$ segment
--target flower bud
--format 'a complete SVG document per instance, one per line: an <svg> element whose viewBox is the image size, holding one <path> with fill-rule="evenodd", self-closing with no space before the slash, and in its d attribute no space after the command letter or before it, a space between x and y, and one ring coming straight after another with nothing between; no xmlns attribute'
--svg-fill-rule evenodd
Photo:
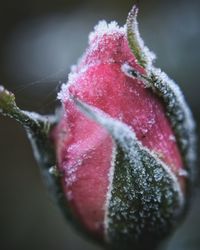
<svg viewBox="0 0 200 250"><path fill-rule="evenodd" d="M123 249L152 250L156 248L162 239L166 238L181 220L187 209L191 193L194 176L194 167L196 158L195 147L194 122L190 111L179 88L165 73L153 66L155 56L144 44L139 34L137 20L137 9L135 5L129 14L126 25L120 28L115 21L108 24L104 21L99 23L89 37L89 47L69 75L68 82L63 85L58 97L61 101L63 109L61 116L42 116L19 109L15 102L15 96L0 85L0 113L14 118L23 125L33 146L34 153L50 191L57 200L63 211L74 224L85 233L110 249Z"/></svg>
<svg viewBox="0 0 200 250"><path fill-rule="evenodd" d="M89 47L76 66L72 68L67 84L64 84L58 96L63 105L63 115L53 134L56 146L58 165L58 169L62 174L61 181L64 194L73 216L89 234L107 244L114 249L143 249L156 247L158 243L170 233L185 212L186 200L190 191L192 175L192 168L195 158L194 153L194 126L191 114L177 85L158 69L153 66L154 55L146 48L139 35L137 23L137 8L134 6L128 17L126 26L121 28L114 22L108 24L104 21L99 23L89 37Z"/></svg>

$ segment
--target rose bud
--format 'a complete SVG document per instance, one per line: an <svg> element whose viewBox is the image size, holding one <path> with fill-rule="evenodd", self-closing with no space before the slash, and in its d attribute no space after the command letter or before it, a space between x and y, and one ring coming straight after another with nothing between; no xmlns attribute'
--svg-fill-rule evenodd
<svg viewBox="0 0 200 250"><path fill-rule="evenodd" d="M57 97L61 100L63 111L59 117L43 117L20 110L12 99L11 103L9 97L15 97L4 89L0 89L0 106L3 114L16 118L24 125L32 142L35 155L42 169L45 180L68 218L84 233L111 249L135 249L140 250L155 249L162 240L166 238L181 220L187 209L193 184L195 160L195 145L194 122L190 111L178 86L164 73L153 66L155 57L144 44L139 34L137 20L138 9L135 5L129 14L126 25L121 28L114 22L108 24L104 21L99 23L89 37L89 47L79 61L77 65L73 67L67 83L63 85Z"/></svg>
<svg viewBox="0 0 200 250"><path fill-rule="evenodd" d="M137 27L137 8L134 7L128 17L127 26L121 28L114 22L108 24L104 21L99 23L89 38L89 47L70 74L68 82L64 84L58 96L62 103L64 111L63 116L54 133L56 144L59 171L63 174L62 179L63 190L75 217L90 234L109 244L112 248L143 249L156 246L160 240L166 236L178 222L185 211L185 199L189 189L191 174L191 165L193 165L193 146L194 142L192 118L179 89L166 75L152 65L154 56L144 45L139 35Z"/></svg>

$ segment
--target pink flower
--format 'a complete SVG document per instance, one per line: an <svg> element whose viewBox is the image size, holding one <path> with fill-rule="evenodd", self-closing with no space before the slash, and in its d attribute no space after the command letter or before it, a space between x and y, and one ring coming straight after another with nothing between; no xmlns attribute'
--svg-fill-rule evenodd
<svg viewBox="0 0 200 250"><path fill-rule="evenodd" d="M137 20L137 9L135 5L129 14L126 26L121 28L114 22L108 24L104 21L99 23L89 38L89 47L72 71L69 75L68 83L63 85L58 96L62 103L63 112L58 122L57 115L45 116L22 110L17 106L13 93L0 86L0 114L13 118L23 125L31 142L34 154L50 191L58 201L67 217L86 233L111 249L122 249L153 250L175 227L185 214L191 194L193 184L196 155L195 142L195 127L191 113L178 86L163 72L153 66L154 55L145 46L139 34Z"/></svg>
<svg viewBox="0 0 200 250"><path fill-rule="evenodd" d="M178 87L163 73L152 66L153 56L143 44L137 32L136 9L134 8L131 13L128 20L132 22L132 27L129 22L125 27L121 28L114 22L108 24L103 21L98 24L89 38L89 47L69 75L68 83L64 84L58 96L63 105L63 115L53 134L57 153L58 169L62 174L61 180L63 192L75 219L93 236L115 247L126 245L127 249L140 246L142 250L145 244L155 246L160 238L164 238L174 226L184 211L185 198L189 189L188 181L191 175L190 166L193 159L191 148L194 140L192 135L193 127L192 118ZM131 38L135 39L136 44L131 46ZM136 55L138 50L141 57Z"/></svg>

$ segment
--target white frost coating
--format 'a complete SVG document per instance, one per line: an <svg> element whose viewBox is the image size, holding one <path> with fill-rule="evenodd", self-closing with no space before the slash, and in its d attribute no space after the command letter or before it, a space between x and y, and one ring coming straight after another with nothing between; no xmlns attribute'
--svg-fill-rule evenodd
<svg viewBox="0 0 200 250"><path fill-rule="evenodd" d="M109 224L109 206L111 198L111 194L113 185L114 174L115 166L116 154L117 154L116 150L116 146L113 147L112 156L110 170L108 176L109 183L108 190L106 196L105 210L104 223L104 229L105 239L108 240L108 235L107 235Z"/></svg>
<svg viewBox="0 0 200 250"><path fill-rule="evenodd" d="M166 73L162 72L161 69L153 67L152 66L151 70L157 77L165 83L166 82L172 90L176 96L177 98L177 100L180 104L185 112L186 118L186 127L191 129L192 131L195 127L195 126L190 109L189 109L187 104L186 103L185 99L179 87L173 80L168 77Z"/></svg>
<svg viewBox="0 0 200 250"><path fill-rule="evenodd" d="M135 161L137 161L138 159L138 165L140 165L139 159L138 158L138 152L130 149L134 149L136 144L138 145L140 149L145 151L153 157L163 168L170 177L171 180L173 180L173 188L178 194L180 207L183 207L184 203L184 198L180 185L176 176L170 169L162 160L158 158L156 154L145 147L142 144L136 137L135 133L124 123L123 123L118 120L114 119L107 114L100 110L95 107L93 107L89 105L79 101L75 98L74 100L76 104L82 112L86 114L87 116L95 121L105 127L112 136L123 148L124 150L130 154L129 157Z"/></svg>
<svg viewBox="0 0 200 250"><path fill-rule="evenodd" d="M121 70L126 76L127 76L134 79L137 77L137 78L141 76L135 72L136 73L135 77L132 72L133 70L133 69L128 63L124 63L123 65L122 63Z"/></svg>
<svg viewBox="0 0 200 250"><path fill-rule="evenodd" d="M69 187L76 181L76 173L79 167L82 165L84 158L83 157L79 159L78 159L74 162L72 164L68 164L68 167L66 169L67 176L65 180L66 186Z"/></svg>
<svg viewBox="0 0 200 250"><path fill-rule="evenodd" d="M83 74L91 67L98 64L97 60L94 65L92 62L91 64L87 64L80 69L78 73L76 71L76 67L77 66L73 65L73 69L68 75L68 81L65 85L65 83L62 84L61 89L57 96L57 99L62 100L60 101L64 102L69 99L70 99L69 89L70 87L71 86L76 83L77 79Z"/></svg>
<svg viewBox="0 0 200 250"><path fill-rule="evenodd" d="M59 93L57 95L57 99L63 101L63 102L68 99L69 94L68 91L68 85L64 83L63 83L61 87L61 89Z"/></svg>
<svg viewBox="0 0 200 250"><path fill-rule="evenodd" d="M68 147L67 151L69 154L73 154L73 152L79 152L79 155L75 156L76 160L70 161L69 160L65 166L64 164L64 171L66 174L65 182L67 187L69 187L73 185L77 180L77 172L79 168L83 165L84 161L90 159L91 157L91 152L92 152L101 145L102 141L107 137L107 134L105 130L103 133L99 133L99 130L96 130L92 132L92 136L79 141L76 143L74 143ZM79 149L84 148L83 152Z"/></svg>
<svg viewBox="0 0 200 250"><path fill-rule="evenodd" d="M125 25L124 27L120 27L116 21L111 21L113 22L108 23L104 20L100 21L99 22L94 28L94 31L89 34L89 43L91 43L95 40L94 39L98 37L99 38L106 34L108 35L117 34L115 33L125 34Z"/></svg>
<svg viewBox="0 0 200 250"><path fill-rule="evenodd" d="M107 35L113 35L117 36L126 34L126 27L119 27L119 25L114 21L107 23L104 19L103 21L99 21L99 23L94 27L94 31L89 34L89 50L78 60L77 65L72 65L71 70L71 71L68 76L68 82L62 84L61 89L57 96L57 98L63 102L70 98L69 93L69 87L74 84L79 77L86 71L91 67L100 63L97 59L95 63L82 65L80 69L79 66L87 53L90 52L90 53L95 51L98 47L100 41L101 42L102 41L102 37L106 34Z"/></svg>
<svg viewBox="0 0 200 250"><path fill-rule="evenodd" d="M188 177L188 172L186 170L182 169L181 168L178 172L178 175L181 177Z"/></svg>
<svg viewBox="0 0 200 250"><path fill-rule="evenodd" d="M46 117L44 118L45 117L37 113L33 112L22 111L23 113L29 117L30 117L30 119L35 121L36 123L40 121L46 121Z"/></svg>
<svg viewBox="0 0 200 250"><path fill-rule="evenodd" d="M39 113L31 112L23 111L21 112L28 116L31 120L34 120L38 125L41 121L42 122L47 124L47 126L51 123L57 122L56 121L56 119L54 115L46 115L46 116L38 114Z"/></svg>
<svg viewBox="0 0 200 250"><path fill-rule="evenodd" d="M103 21L99 21L99 23L94 27L94 31L89 34L89 48L86 52L78 61L77 65L73 65L71 68L71 71L68 76L68 82L62 84L61 89L57 96L57 98L63 102L65 102L68 98L69 100L69 87L74 84L75 84L76 80L86 71L87 71L89 67L91 67L101 62L97 61L96 60L94 64L89 64L81 65L80 69L79 66L84 59L88 52L90 53L95 52L98 48L99 44L102 40L102 38L105 34L108 35L112 35L117 37L122 35L127 36L127 28L125 24L122 28L114 21L107 23L104 19ZM134 18L133 23L133 31L136 37L138 43L142 50L146 60L147 60L147 70L151 68L152 64L156 57L154 53L153 53L145 46L143 41L141 37L140 36L138 29L138 24L136 18Z"/></svg>
<svg viewBox="0 0 200 250"><path fill-rule="evenodd" d="M134 67L132 67L127 63L125 63L121 65L121 71L127 76L133 79L137 79L141 81L142 81L142 82L144 86L144 87L149 88L150 86L150 84L146 81L144 81L144 80L140 74L141 73L139 73L132 68Z"/></svg>
<svg viewBox="0 0 200 250"><path fill-rule="evenodd" d="M190 136L189 138L190 142L189 144L194 146L196 139L193 131L195 130L195 124L193 119L192 114L187 104L186 103L185 99L178 85L163 72L162 73L161 69L158 69L152 66L151 69L151 73L152 71L154 75L158 77L158 79L164 81L162 82L168 84L171 89L176 96L177 100L179 104L182 108L183 113L184 111L185 116L184 125L183 123L184 128L188 131L190 131ZM191 162L194 162L196 158L195 151L193 148L194 147L189 147L188 150L188 160L189 158Z"/></svg>
<svg viewBox="0 0 200 250"><path fill-rule="evenodd" d="M176 139L174 135L170 135L169 138L170 141L176 142Z"/></svg>
<svg viewBox="0 0 200 250"><path fill-rule="evenodd" d="M154 53L151 51L149 49L145 44L143 40L140 35L137 18L138 11L139 10L135 10L135 5L134 7L129 14L128 18L127 25L131 25L132 34L133 33L135 38L132 38L136 41L137 41L139 47L141 51L145 57L146 64L145 67L147 70L151 68L154 61L155 61L156 57L155 53ZM136 13L134 12L136 11Z"/></svg>

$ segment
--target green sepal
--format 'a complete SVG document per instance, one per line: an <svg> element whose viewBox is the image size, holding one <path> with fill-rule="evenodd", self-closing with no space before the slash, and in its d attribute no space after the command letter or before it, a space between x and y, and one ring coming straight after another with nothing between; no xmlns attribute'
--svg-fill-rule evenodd
<svg viewBox="0 0 200 250"><path fill-rule="evenodd" d="M116 148L116 155L113 166L113 177L108 195L107 210L105 220L105 235L107 242L111 249L135 249L139 250L154 249L172 230L179 220L184 210L184 199L183 194L177 179L169 167L164 164L156 155L144 147L137 139L133 131L128 126L121 122L110 117L101 111L84 103L74 99L75 103L84 114L95 121L106 129L112 137Z"/></svg>
<svg viewBox="0 0 200 250"><path fill-rule="evenodd" d="M111 198L109 203L107 219L108 221L107 232L108 242L113 246L113 249L121 249L122 245L126 249L139 249L143 250L147 248L150 249L155 249L158 244L167 236L171 233L172 230L179 220L183 210L183 201L180 197L180 190L176 189L174 182L174 178L172 179L170 175L163 167L161 163L148 152L137 147L133 148L128 152L122 145L118 145L117 150L115 164L114 176L112 184ZM134 154L138 155L133 159ZM133 154L133 151L137 152Z"/></svg>
<svg viewBox="0 0 200 250"><path fill-rule="evenodd" d="M144 43L141 37L139 32L137 19L138 13L138 7L135 5L134 5L128 15L126 23L127 33L127 38L129 46L133 54L136 58L138 62L138 64L144 68L148 67L152 62L155 58L155 55L151 53L147 47L145 47Z"/></svg>
<svg viewBox="0 0 200 250"><path fill-rule="evenodd" d="M180 89L167 75L160 70L153 67L149 74L150 79L149 84L150 88L162 99L165 104L166 111L166 115L167 115L171 123L176 139L178 145L181 153L184 164L184 168L188 173L188 179L189 185L187 185L188 189L187 192L190 197L192 188L195 178L196 172L195 168L196 164L196 150L197 146L196 137L196 127L191 110L190 110Z"/></svg>

